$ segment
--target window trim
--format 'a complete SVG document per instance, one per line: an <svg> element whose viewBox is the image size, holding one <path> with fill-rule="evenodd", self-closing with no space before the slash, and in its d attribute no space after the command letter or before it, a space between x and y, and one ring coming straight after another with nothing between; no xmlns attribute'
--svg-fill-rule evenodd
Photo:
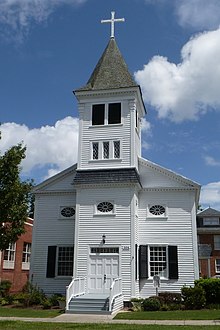
<svg viewBox="0 0 220 330"><path fill-rule="evenodd" d="M74 220L75 218L76 210L76 206L74 205L66 205L64 206L65 205L59 207L59 220ZM69 217L66 217L61 214L62 209L63 209L66 208L73 208L75 212L73 216Z"/></svg>
<svg viewBox="0 0 220 330"><path fill-rule="evenodd" d="M30 265L31 251L31 243L29 242L23 242L23 246L22 259L22 270L28 270L30 269ZM25 256L25 261L23 261L23 260Z"/></svg>
<svg viewBox="0 0 220 330"><path fill-rule="evenodd" d="M219 251L220 249L220 235L214 235L214 250L215 250ZM218 236L218 242L215 241L216 238L216 241Z"/></svg>
<svg viewBox="0 0 220 330"><path fill-rule="evenodd" d="M146 214L147 220L167 220L168 218L168 209L167 205L160 203L157 202L149 204L147 206L147 216ZM159 205L165 208L165 213L160 215L154 215L150 212L150 208L155 205Z"/></svg>
<svg viewBox="0 0 220 330"><path fill-rule="evenodd" d="M216 258L215 261L215 272L218 274L220 274L220 258ZM219 270L217 270L217 269L217 259L219 262L219 266L218 264Z"/></svg>
<svg viewBox="0 0 220 330"><path fill-rule="evenodd" d="M109 126L122 125L122 111L123 107L122 106L122 102L120 101L116 101L112 102L107 102L93 103L91 106L91 114L90 127L98 127ZM103 124L99 124L93 125L93 106L95 106L96 105L104 105L104 122ZM120 122L118 123L109 123L109 105L111 104L120 104Z"/></svg>
<svg viewBox="0 0 220 330"><path fill-rule="evenodd" d="M74 266L74 245L57 245L56 261L55 270L55 277L58 278L68 278L73 276ZM72 270L72 274L70 275L58 275L59 263L59 249L62 248L72 248L73 250L72 267L73 265Z"/></svg>
<svg viewBox="0 0 220 330"><path fill-rule="evenodd" d="M168 269L167 274L168 278L161 278L164 280L173 280L175 281L179 279L179 274L178 247L177 245L161 244L150 244L150 246L159 246L157 247L163 246L167 246L167 251L168 255L167 260L167 265ZM139 249L139 261L138 259L139 267L139 279L143 279L146 280L150 278L152 281L152 277L149 277L150 268L149 265L149 252L148 254L149 245L140 245L138 249Z"/></svg>
<svg viewBox="0 0 220 330"><path fill-rule="evenodd" d="M115 216L116 215L115 210L115 204L113 200L101 200L97 201L94 205L94 216L99 216L103 217L107 216L107 217L111 216ZM97 206L101 203L103 202L108 202L112 204L113 206L113 210L109 212L102 212L97 209Z"/></svg>
<svg viewBox="0 0 220 330"><path fill-rule="evenodd" d="M162 245L154 244L149 244L148 247L148 265L149 279L153 279L154 276L155 275L159 275L161 279L169 280L169 262L168 249L168 245L166 244L160 244ZM150 248L165 248L166 250L166 276L162 276L159 274L154 274L152 277L151 274L151 263Z"/></svg>
<svg viewBox="0 0 220 330"><path fill-rule="evenodd" d="M14 243L10 243L8 248L5 250L4 249L3 262L3 269L14 269L16 256L16 242ZM9 258L5 259L5 251L9 251L8 252L8 257ZM11 259L11 255L13 256L12 261Z"/></svg>
<svg viewBox="0 0 220 330"><path fill-rule="evenodd" d="M106 162L111 161L121 161L122 159L122 147L121 149L122 144L121 139L112 139L110 140L104 139L102 140L98 140L90 141L90 158L89 162L98 162L102 161ZM109 156L108 158L104 158L104 143L105 143L108 142L109 144ZM96 142L98 145L98 158L93 158L93 146ZM120 157L118 158L114 157L115 155L115 143L113 142L119 142L119 149Z"/></svg>
<svg viewBox="0 0 220 330"><path fill-rule="evenodd" d="M219 226L219 217L204 217L203 220L203 226ZM218 223L214 223L214 225L212 222L213 220L217 222ZM209 223L206 223L207 222Z"/></svg>

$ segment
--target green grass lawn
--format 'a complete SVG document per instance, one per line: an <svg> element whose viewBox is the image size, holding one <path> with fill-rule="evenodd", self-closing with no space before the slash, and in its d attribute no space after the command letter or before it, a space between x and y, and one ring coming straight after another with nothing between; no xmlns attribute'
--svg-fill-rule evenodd
<svg viewBox="0 0 220 330"><path fill-rule="evenodd" d="M76 330L113 330L111 329L118 330L215 330L220 329L216 326L186 326L154 325L140 325L134 324L136 325L120 324L84 324L62 323L43 323L37 322L31 323L33 322L11 321L0 321L0 329L3 330L62 330L67 330L71 329Z"/></svg>
<svg viewBox="0 0 220 330"><path fill-rule="evenodd" d="M188 310L184 311L178 310L176 311L161 311L149 312L151 311L143 312L128 312L118 313L115 318L116 319L121 319L142 320L220 320L220 310Z"/></svg>
<svg viewBox="0 0 220 330"><path fill-rule="evenodd" d="M54 309L49 310L45 310L29 308L14 308L4 307L0 307L0 316L5 317L23 317L40 318L55 317L61 314L62 312L59 310Z"/></svg>

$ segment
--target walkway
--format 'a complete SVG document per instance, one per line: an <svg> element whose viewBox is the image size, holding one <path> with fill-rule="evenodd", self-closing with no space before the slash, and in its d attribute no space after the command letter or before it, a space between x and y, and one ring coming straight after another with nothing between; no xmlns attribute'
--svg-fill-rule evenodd
<svg viewBox="0 0 220 330"><path fill-rule="evenodd" d="M112 315L108 315L86 314L63 314L53 318L32 318L4 317L0 317L0 321L5 320L10 320L15 321L15 320L31 322L49 322L56 323L60 322L71 323L97 323L124 324L146 324L151 325L149 324L166 325L207 325L205 326L212 325L216 325L220 326L220 320L123 320L114 320Z"/></svg>

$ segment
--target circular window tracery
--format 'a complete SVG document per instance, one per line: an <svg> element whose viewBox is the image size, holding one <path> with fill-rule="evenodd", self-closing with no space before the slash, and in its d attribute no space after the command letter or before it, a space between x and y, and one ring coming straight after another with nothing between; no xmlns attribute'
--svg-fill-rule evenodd
<svg viewBox="0 0 220 330"><path fill-rule="evenodd" d="M165 207L164 207L161 205L155 205L151 206L149 210L151 214L156 215L160 215L165 214Z"/></svg>
<svg viewBox="0 0 220 330"><path fill-rule="evenodd" d="M64 207L61 211L61 215L65 217L71 217L75 215L75 209L72 207Z"/></svg>
<svg viewBox="0 0 220 330"><path fill-rule="evenodd" d="M113 204L109 202L101 202L97 205L97 209L99 212L106 213L113 211Z"/></svg>

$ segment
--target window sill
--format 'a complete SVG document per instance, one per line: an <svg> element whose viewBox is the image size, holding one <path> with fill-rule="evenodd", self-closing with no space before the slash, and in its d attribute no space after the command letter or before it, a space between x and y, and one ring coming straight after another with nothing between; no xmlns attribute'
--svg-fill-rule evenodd
<svg viewBox="0 0 220 330"><path fill-rule="evenodd" d="M90 125L89 128L102 128L111 127L120 126L118 127L123 126L123 123L118 123L116 124L111 124L97 125Z"/></svg>
<svg viewBox="0 0 220 330"><path fill-rule="evenodd" d="M120 162L123 160L120 158L110 158L108 159L92 159L88 161L89 163L98 162L104 162L102 161L107 162L113 162L111 161L118 162L116 161Z"/></svg>
<svg viewBox="0 0 220 330"><path fill-rule="evenodd" d="M30 270L30 263L28 262L22 262L22 270Z"/></svg>

